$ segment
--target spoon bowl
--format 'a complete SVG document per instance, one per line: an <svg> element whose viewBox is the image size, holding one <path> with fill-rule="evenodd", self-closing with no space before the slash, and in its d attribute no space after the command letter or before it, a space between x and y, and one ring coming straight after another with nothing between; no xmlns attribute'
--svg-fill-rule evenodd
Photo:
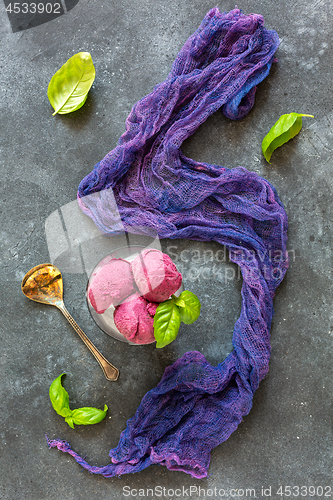
<svg viewBox="0 0 333 500"><path fill-rule="evenodd" d="M27 297L34 301L59 307L63 301L63 286L62 275L58 268L50 264L42 264L31 269L24 277L22 283L22 291Z"/></svg>
<svg viewBox="0 0 333 500"><path fill-rule="evenodd" d="M60 270L55 266L49 263L45 263L34 267L23 278L21 287L24 295L34 301L55 306L61 311L94 356L100 365L106 378L111 381L116 381L119 375L119 370L110 363L98 350L67 311L63 301L63 282Z"/></svg>

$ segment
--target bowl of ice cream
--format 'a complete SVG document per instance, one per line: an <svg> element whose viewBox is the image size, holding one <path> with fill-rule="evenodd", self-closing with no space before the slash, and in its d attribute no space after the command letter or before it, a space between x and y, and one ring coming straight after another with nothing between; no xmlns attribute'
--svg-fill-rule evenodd
<svg viewBox="0 0 333 500"><path fill-rule="evenodd" d="M103 331L115 339L134 345L150 344L155 342L153 323L156 310L159 304L167 299L173 294L177 296L183 291L182 277L169 256L157 249L137 246L129 246L115 251L105 257L99 262L90 275L87 290L87 301L89 310L94 320Z"/></svg>

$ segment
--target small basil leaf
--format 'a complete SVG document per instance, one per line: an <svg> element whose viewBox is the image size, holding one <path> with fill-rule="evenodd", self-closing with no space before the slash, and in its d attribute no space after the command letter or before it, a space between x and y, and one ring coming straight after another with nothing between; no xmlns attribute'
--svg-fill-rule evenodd
<svg viewBox="0 0 333 500"><path fill-rule="evenodd" d="M160 303L156 310L154 318L154 335L157 342L156 345L157 348L162 348L167 345L171 343L177 337L181 321L180 318L179 308L175 303L173 299L168 299L167 301Z"/></svg>
<svg viewBox="0 0 333 500"><path fill-rule="evenodd" d="M66 417L72 413L69 406L69 397L67 391L63 387L61 383L61 379L65 373L63 373L53 381L49 389L49 394L52 405L55 411L61 416Z"/></svg>
<svg viewBox="0 0 333 500"><path fill-rule="evenodd" d="M79 425L89 425L98 423L102 421L105 417L108 409L107 405L104 405L104 410L99 409L91 407L85 407L73 410L72 417L71 417L74 424Z"/></svg>
<svg viewBox="0 0 333 500"><path fill-rule="evenodd" d="M172 295L172 299L173 299L175 304L179 307L185 307L185 303L183 299L180 296L178 297L174 295Z"/></svg>
<svg viewBox="0 0 333 500"><path fill-rule="evenodd" d="M265 137L262 142L262 151L268 163L270 163L270 159L272 154L276 149L284 144L297 135L300 131L302 127L302 117L313 117L313 115L293 113L282 115L278 120L273 126Z"/></svg>
<svg viewBox="0 0 333 500"><path fill-rule="evenodd" d="M95 70L91 56L88 52L81 52L72 56L53 76L49 84L47 94L50 102L54 110L53 116L58 113L65 114L75 111L82 107L86 100L89 91L95 78Z"/></svg>
<svg viewBox="0 0 333 500"><path fill-rule="evenodd" d="M193 293L187 290L185 290L180 294L179 299L182 299L186 306L179 309L181 321L186 324L191 324L197 320L200 314L201 306L200 302L197 296Z"/></svg>

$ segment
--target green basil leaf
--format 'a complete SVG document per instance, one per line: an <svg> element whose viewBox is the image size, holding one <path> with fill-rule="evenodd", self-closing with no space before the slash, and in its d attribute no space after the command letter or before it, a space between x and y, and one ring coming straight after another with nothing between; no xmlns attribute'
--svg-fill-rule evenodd
<svg viewBox="0 0 333 500"><path fill-rule="evenodd" d="M161 303L160 303L156 310L154 318L154 335L157 342L156 345L157 348L162 348L167 345L171 343L177 337L181 321L180 318L179 308L175 303L173 299L169 299Z"/></svg>
<svg viewBox="0 0 333 500"><path fill-rule="evenodd" d="M184 301L180 296L178 297L174 295L173 296L172 294L171 299L173 299L175 304L179 307L185 307L185 303Z"/></svg>
<svg viewBox="0 0 333 500"><path fill-rule="evenodd" d="M53 381L49 389L49 394L52 405L55 411L60 415L64 417L69 416L72 412L69 406L69 397L67 391L63 387L61 383L61 379L65 373L63 373Z"/></svg>
<svg viewBox="0 0 333 500"><path fill-rule="evenodd" d="M95 70L91 56L88 52L81 52L72 56L53 76L49 84L47 94L50 102L54 110L53 116L58 113L65 114L75 111L82 107L86 100L89 91L95 79Z"/></svg>
<svg viewBox="0 0 333 500"><path fill-rule="evenodd" d="M284 144L297 135L300 131L302 127L302 117L314 117L313 115L293 113L282 115L278 120L273 126L265 137L262 142L262 151L268 163L270 163L270 159L272 154L276 149Z"/></svg>
<svg viewBox="0 0 333 500"><path fill-rule="evenodd" d="M104 405L104 410L99 409L91 407L85 407L73 410L72 416L71 417L73 424L80 425L90 425L98 423L102 421L105 417L108 409L107 405ZM69 425L71 423L67 422Z"/></svg>
<svg viewBox="0 0 333 500"><path fill-rule="evenodd" d="M185 307L181 307L179 311L180 315L181 321L186 324L191 324L197 320L200 314L201 306L200 302L197 296L193 293L187 290L185 290L180 294L179 298L185 303Z"/></svg>

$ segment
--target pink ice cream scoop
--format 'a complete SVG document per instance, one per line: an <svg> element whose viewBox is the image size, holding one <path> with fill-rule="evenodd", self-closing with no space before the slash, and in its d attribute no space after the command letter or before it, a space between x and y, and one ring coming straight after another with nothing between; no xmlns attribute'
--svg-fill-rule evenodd
<svg viewBox="0 0 333 500"><path fill-rule="evenodd" d="M182 282L182 275L178 272L176 267L168 255L162 253L161 251L153 249L146 249L139 254L132 262L132 270L135 281L143 297L152 302L162 302L168 299L174 293L178 290Z"/></svg>
<svg viewBox="0 0 333 500"><path fill-rule="evenodd" d="M88 287L88 297L92 306L98 314L103 314L108 307L112 304L115 306L131 294L135 292L135 286L130 263L122 259L113 258L103 266L95 273L93 275Z"/></svg>
<svg viewBox="0 0 333 500"><path fill-rule="evenodd" d="M119 305L115 308L114 315L114 322L119 331L125 338L134 343L139 344L148 344L155 341L153 324L154 322L154 317L158 304L149 302L138 294L140 293L135 293L127 298Z"/></svg>

